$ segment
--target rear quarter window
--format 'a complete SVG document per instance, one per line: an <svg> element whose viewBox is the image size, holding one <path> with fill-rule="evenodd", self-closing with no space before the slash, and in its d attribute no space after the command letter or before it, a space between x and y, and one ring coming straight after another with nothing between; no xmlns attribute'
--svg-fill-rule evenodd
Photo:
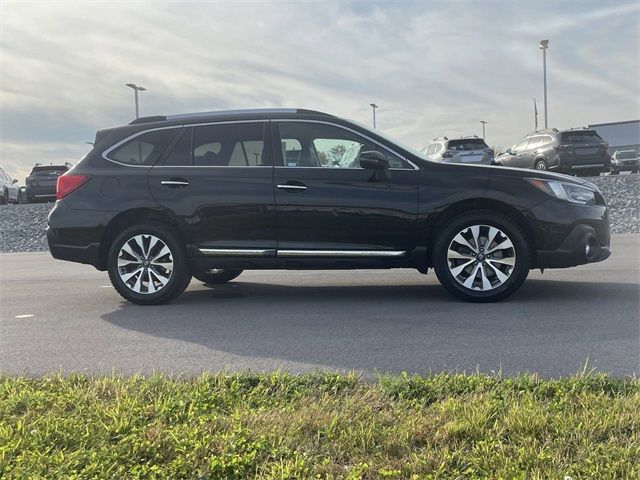
<svg viewBox="0 0 640 480"><path fill-rule="evenodd" d="M105 154L106 158L123 164L137 166L153 165L167 148L180 129L175 128L169 129L157 130L144 133L133 138L112 150L108 150Z"/></svg>

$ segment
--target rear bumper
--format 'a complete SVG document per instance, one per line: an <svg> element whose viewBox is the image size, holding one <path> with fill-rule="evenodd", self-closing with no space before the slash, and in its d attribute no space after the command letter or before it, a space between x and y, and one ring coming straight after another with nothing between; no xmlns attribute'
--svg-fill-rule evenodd
<svg viewBox="0 0 640 480"><path fill-rule="evenodd" d="M49 186L27 186L26 190L26 194L27 198L33 199L38 198L52 198L56 196L56 189L55 184L53 187Z"/></svg>
<svg viewBox="0 0 640 480"><path fill-rule="evenodd" d="M56 202L48 217L47 238L51 255L57 259L93 265L96 269L104 270L100 247L105 227L113 217L114 213L89 210L72 209L62 200Z"/></svg>

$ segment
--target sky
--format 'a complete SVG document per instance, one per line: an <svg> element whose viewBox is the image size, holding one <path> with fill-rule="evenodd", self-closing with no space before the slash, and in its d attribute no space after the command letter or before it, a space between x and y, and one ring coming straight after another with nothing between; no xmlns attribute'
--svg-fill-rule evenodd
<svg viewBox="0 0 640 480"><path fill-rule="evenodd" d="M534 129L533 98L537 98L540 126L543 122L543 89L541 39L550 39L547 58L549 126L561 128L640 118L640 1L412 1L408 1L98 2L19 2L0 0L0 164L22 183L34 163L76 162L86 154L98 129L130 122L134 117L133 91L124 85L133 82L148 89L140 94L141 116L241 108L294 107L316 109L371 125L371 102L378 104L377 128L417 148L438 136L482 135L481 120L486 121L486 141L493 146L506 148Z"/></svg>

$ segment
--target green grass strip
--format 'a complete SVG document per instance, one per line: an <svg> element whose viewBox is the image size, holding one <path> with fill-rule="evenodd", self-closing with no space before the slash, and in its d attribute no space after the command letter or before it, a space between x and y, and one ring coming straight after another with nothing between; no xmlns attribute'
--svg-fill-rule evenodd
<svg viewBox="0 0 640 480"><path fill-rule="evenodd" d="M0 377L0 478L95 479L284 479L288 478L545 479L640 479L640 380L620 379L594 374L549 381L533 376L512 377L451 374L426 376L382 376L375 382L367 382L354 375L320 374L304 375L248 374L208 374L193 378L170 378L163 375L90 377L53 375L42 378Z"/></svg>

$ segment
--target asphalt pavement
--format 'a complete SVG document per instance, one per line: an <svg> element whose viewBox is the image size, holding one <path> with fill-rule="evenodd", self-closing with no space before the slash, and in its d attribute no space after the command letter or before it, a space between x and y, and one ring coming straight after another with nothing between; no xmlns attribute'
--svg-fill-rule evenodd
<svg viewBox="0 0 640 480"><path fill-rule="evenodd" d="M110 286L107 275L88 266L53 260L48 253L22 253L0 254L0 374L38 375L51 372L126 373L160 371L173 374L191 374L222 369L264 371L279 369L294 372L314 370L421 373L445 371L536 372L547 378L573 374L587 367L617 375L632 375L640 372L640 233L613 236L613 255L605 262L570 269L533 272L518 293L498 304L468 304L455 299L440 287L432 271L427 276L411 270L311 271L250 271L227 285L207 287L194 280L183 296L167 306L139 307L123 301Z"/></svg>

